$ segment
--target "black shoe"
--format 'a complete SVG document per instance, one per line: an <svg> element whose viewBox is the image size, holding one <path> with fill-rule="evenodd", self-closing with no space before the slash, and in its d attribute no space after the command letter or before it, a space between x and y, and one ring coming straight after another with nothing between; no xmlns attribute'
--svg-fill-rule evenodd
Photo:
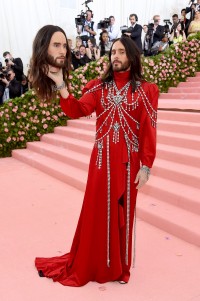
<svg viewBox="0 0 200 301"><path fill-rule="evenodd" d="M38 273L40 277L45 277L45 276L42 271L43 270L39 270Z"/></svg>

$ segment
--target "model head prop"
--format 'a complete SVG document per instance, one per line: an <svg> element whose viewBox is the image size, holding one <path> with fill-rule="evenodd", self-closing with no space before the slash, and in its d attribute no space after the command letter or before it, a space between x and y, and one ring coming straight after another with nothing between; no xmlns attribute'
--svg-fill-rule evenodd
<svg viewBox="0 0 200 301"><path fill-rule="evenodd" d="M63 80L67 83L66 77L67 79L71 68L71 63L70 50L68 44L66 35L62 28L52 25L46 25L39 30L33 42L33 50L31 59L30 64L30 79L32 86L35 90L36 93L41 100L45 100L49 101L56 97L56 93L53 88L54 83L47 75L49 71L53 73L54 72L56 73L61 67L63 71Z"/></svg>

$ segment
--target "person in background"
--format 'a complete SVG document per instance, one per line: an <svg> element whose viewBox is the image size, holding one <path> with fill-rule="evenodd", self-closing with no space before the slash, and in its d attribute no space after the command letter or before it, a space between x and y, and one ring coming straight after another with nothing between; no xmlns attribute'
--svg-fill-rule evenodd
<svg viewBox="0 0 200 301"><path fill-rule="evenodd" d="M157 41L153 46L151 49L151 55L156 55L160 53L165 51L169 46L169 43L168 34L163 34L163 37L161 41Z"/></svg>
<svg viewBox="0 0 200 301"><path fill-rule="evenodd" d="M89 8L86 12L86 17L84 23L82 25L78 25L77 28L77 32L80 36L82 40L82 44L86 46L87 46L87 42L89 37L95 37L96 35L95 22L94 24L93 18L93 14L91 10Z"/></svg>
<svg viewBox="0 0 200 301"><path fill-rule="evenodd" d="M172 17L172 26L170 31L170 35L172 33L177 26L177 25L179 22L178 14L174 14Z"/></svg>
<svg viewBox="0 0 200 301"><path fill-rule="evenodd" d="M135 43L140 51L141 54L142 52L142 42L141 38L142 34L142 26L138 24L137 25L138 20L138 16L135 14L130 14L129 19L131 25L128 30L128 32L125 32L124 35L126 35L130 37Z"/></svg>
<svg viewBox="0 0 200 301"><path fill-rule="evenodd" d="M160 25L160 21L161 21L160 15L154 15L153 19L154 25L153 37L153 41L152 46L158 41L161 41L163 39L164 31L164 26Z"/></svg>
<svg viewBox="0 0 200 301"><path fill-rule="evenodd" d="M109 17L110 23L107 29L109 37L109 41L114 41L116 38L117 40L117 38L119 34L119 29L115 24L115 17L113 16L111 16Z"/></svg>
<svg viewBox="0 0 200 301"><path fill-rule="evenodd" d="M196 33L200 32L200 11L196 11L195 14L194 20L190 23L188 30L188 35L189 33L188 37L194 36Z"/></svg>
<svg viewBox="0 0 200 301"><path fill-rule="evenodd" d="M92 60L87 56L86 52L86 48L85 45L81 45L79 49L79 55L76 56L78 60L78 64L80 66L78 67L83 66L90 62Z"/></svg>
<svg viewBox="0 0 200 301"><path fill-rule="evenodd" d="M100 51L100 55L101 57L105 55L109 55L108 54L112 45L112 42L109 41L109 36L107 30L102 30L101 34L100 32L100 38L99 36L100 41L99 46Z"/></svg>
<svg viewBox="0 0 200 301"><path fill-rule="evenodd" d="M1 80L5 85L5 89L6 95L4 95L4 100L16 98L14 97L20 97L21 95L21 82L17 81L14 70L11 68L9 69L7 69L7 73L6 77L1 79Z"/></svg>
<svg viewBox="0 0 200 301"><path fill-rule="evenodd" d="M181 16L180 20L182 28L182 31L183 29L186 35L187 38L188 35L188 30L190 22L190 21L191 20L187 19L186 14L186 9L182 9L181 12Z"/></svg>
<svg viewBox="0 0 200 301"><path fill-rule="evenodd" d="M8 69L11 68L12 68L15 74L16 80L20 82L21 82L23 73L23 63L21 59L22 58L13 58L10 52L6 51L3 54L4 60L5 58L6 65Z"/></svg>
<svg viewBox="0 0 200 301"><path fill-rule="evenodd" d="M100 51L99 47L97 47L95 38L89 38L88 41L88 47L86 49L86 53L90 60L91 59L92 61L97 60L100 58Z"/></svg>
<svg viewBox="0 0 200 301"><path fill-rule="evenodd" d="M21 94L22 94L26 93L29 89L28 77L24 75L22 76L21 87Z"/></svg>
<svg viewBox="0 0 200 301"><path fill-rule="evenodd" d="M72 52L71 50L71 57L73 68L71 69L75 70L80 67L80 47L82 44L82 40L79 35L78 37L77 35L76 39L75 48L74 48Z"/></svg>
<svg viewBox="0 0 200 301"><path fill-rule="evenodd" d="M170 36L170 41L174 44L182 42L185 42L186 40L186 36L184 30L182 30L181 22L177 23L173 30L173 31Z"/></svg>

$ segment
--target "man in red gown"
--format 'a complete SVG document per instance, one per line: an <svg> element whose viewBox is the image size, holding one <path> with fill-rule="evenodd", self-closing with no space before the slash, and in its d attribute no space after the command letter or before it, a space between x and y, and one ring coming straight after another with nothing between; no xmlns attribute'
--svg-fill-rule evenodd
<svg viewBox="0 0 200 301"><path fill-rule="evenodd" d="M63 79L62 59L67 55L66 38L62 32L55 32L52 36L49 44L48 51L56 63L51 63L43 76L49 78L54 85L54 90L60 90L60 104L64 112L71 118L77 118L90 115L96 111L96 131L95 142L90 161L87 184L81 213L70 252L60 257L46 258L37 258L35 263L40 276L48 277L64 285L73 286L81 286L90 281L96 281L100 283L111 281L118 281L123 284L129 281L132 252L132 236L137 190L145 184L148 179L155 156L156 150L156 112L159 92L157 86L142 79L140 57L139 51L132 40L126 37L122 37L114 42L109 55L110 65L103 78L90 81L83 90L83 96L78 100L71 95ZM51 47L54 43L59 47ZM34 67L34 59L32 63Z"/></svg>

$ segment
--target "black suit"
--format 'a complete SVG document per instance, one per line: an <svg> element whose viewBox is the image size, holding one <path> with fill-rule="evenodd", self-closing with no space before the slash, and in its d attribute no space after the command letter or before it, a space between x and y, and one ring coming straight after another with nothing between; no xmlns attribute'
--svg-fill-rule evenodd
<svg viewBox="0 0 200 301"><path fill-rule="evenodd" d="M188 29L190 24L190 20L186 18L183 22L182 20L181 22L182 31L183 29L187 37L188 33Z"/></svg>
<svg viewBox="0 0 200 301"><path fill-rule="evenodd" d="M13 59L13 61L14 65L10 67L14 70L16 79L21 82L23 73L23 64L21 58L17 58Z"/></svg>
<svg viewBox="0 0 200 301"><path fill-rule="evenodd" d="M20 97L21 95L21 83L16 80L16 78L15 78L11 81L10 82L8 86L9 92L9 99L12 99L16 97Z"/></svg>
<svg viewBox="0 0 200 301"><path fill-rule="evenodd" d="M153 44L158 41L161 41L163 37L164 31L164 26L158 25L156 28L156 29L153 35Z"/></svg>
<svg viewBox="0 0 200 301"><path fill-rule="evenodd" d="M3 104L3 94L4 96L5 86L6 86L0 79L0 105Z"/></svg>
<svg viewBox="0 0 200 301"><path fill-rule="evenodd" d="M133 27L129 27L129 32L131 32L131 36L130 36L131 38L135 43L139 49L142 54L142 42L141 38L142 32L142 26L138 24L137 24Z"/></svg>

